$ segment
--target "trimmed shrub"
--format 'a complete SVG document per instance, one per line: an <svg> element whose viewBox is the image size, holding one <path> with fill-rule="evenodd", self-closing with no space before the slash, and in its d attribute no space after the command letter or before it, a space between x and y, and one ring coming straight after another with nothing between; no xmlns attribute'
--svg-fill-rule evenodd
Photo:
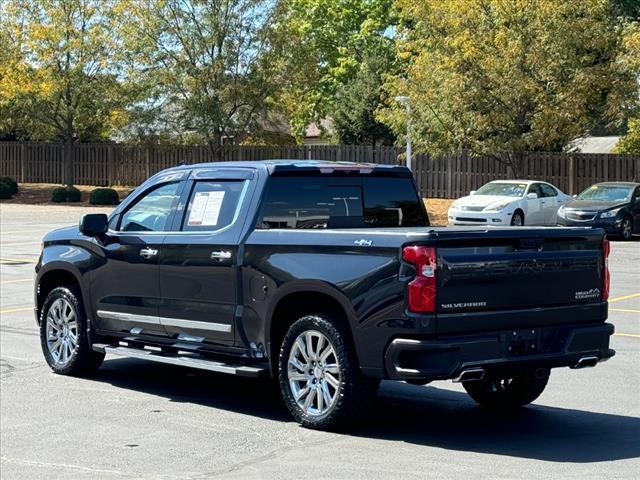
<svg viewBox="0 0 640 480"><path fill-rule="evenodd" d="M13 178L9 177L0 177L0 183L4 183L10 187L12 192L11 195L18 193L18 184Z"/></svg>
<svg viewBox="0 0 640 480"><path fill-rule="evenodd" d="M12 186L2 181L0 181L0 199L10 199L12 196L14 192L13 191Z"/></svg>
<svg viewBox="0 0 640 480"><path fill-rule="evenodd" d="M119 198L118 193L114 190L110 188L97 188L92 190L90 194L90 203L94 205L115 205L119 202Z"/></svg>
<svg viewBox="0 0 640 480"><path fill-rule="evenodd" d="M51 201L56 203L73 202L79 202L81 199L81 193L76 187L70 186L65 187L58 187L53 190L52 193Z"/></svg>
<svg viewBox="0 0 640 480"><path fill-rule="evenodd" d="M81 194L80 190L73 186L68 186L67 189L66 201L69 202L80 202L81 200Z"/></svg>
<svg viewBox="0 0 640 480"><path fill-rule="evenodd" d="M67 192L67 191L66 187L56 187L52 192L51 202L59 203L66 202Z"/></svg>

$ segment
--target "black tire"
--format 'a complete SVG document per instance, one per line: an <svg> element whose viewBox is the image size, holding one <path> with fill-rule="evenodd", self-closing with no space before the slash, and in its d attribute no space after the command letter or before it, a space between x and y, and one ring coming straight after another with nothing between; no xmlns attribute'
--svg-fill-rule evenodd
<svg viewBox="0 0 640 480"><path fill-rule="evenodd" d="M549 369L527 369L507 374L495 374L487 375L483 380L463 382L463 386L469 395L480 405L491 408L506 409L516 408L529 404L538 398L546 387L550 373Z"/></svg>
<svg viewBox="0 0 640 480"><path fill-rule="evenodd" d="M633 227L633 220L629 217L625 217L622 221L620 233L621 240L628 241L632 239Z"/></svg>
<svg viewBox="0 0 640 480"><path fill-rule="evenodd" d="M524 215L522 211L518 210L513 213L510 223L511 226L524 226Z"/></svg>
<svg viewBox="0 0 640 480"><path fill-rule="evenodd" d="M367 378L360 372L355 352L349 340L349 334L344 324L325 314L315 314L302 317L293 323L286 334L282 342L279 355L278 370L278 376L281 394L284 402L293 417L298 423L307 428L327 430L337 430L356 423L369 409L377 388L379 381ZM333 390L335 400L331 407L325 412L321 414L309 414L297 403L289 381L289 358L295 343L299 336L307 332L318 332L324 335L333 348L338 365L336 368L339 372L338 388Z"/></svg>
<svg viewBox="0 0 640 480"><path fill-rule="evenodd" d="M40 337L42 350L47 363L54 373L63 375L86 376L95 372L103 362L105 354L93 351L90 344L87 321L79 294L70 288L64 287L57 287L52 290L45 299L40 316ZM77 342L64 363L56 361L48 345L47 331L48 313L60 299L62 304L73 310L75 317Z"/></svg>

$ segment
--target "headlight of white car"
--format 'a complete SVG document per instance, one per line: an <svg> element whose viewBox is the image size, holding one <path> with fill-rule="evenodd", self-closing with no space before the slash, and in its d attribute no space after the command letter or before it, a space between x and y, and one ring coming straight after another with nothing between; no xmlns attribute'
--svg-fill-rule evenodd
<svg viewBox="0 0 640 480"><path fill-rule="evenodd" d="M484 211L500 211L507 207L512 202L508 201L506 202L498 203L490 205L484 208Z"/></svg>
<svg viewBox="0 0 640 480"><path fill-rule="evenodd" d="M563 206L559 206L561 207L557 210L557 216L561 218L565 218L565 209L564 204Z"/></svg>
<svg viewBox="0 0 640 480"><path fill-rule="evenodd" d="M618 213L620 209L613 209L615 210L611 210L603 212L600 214L600 218L611 218L617 216Z"/></svg>

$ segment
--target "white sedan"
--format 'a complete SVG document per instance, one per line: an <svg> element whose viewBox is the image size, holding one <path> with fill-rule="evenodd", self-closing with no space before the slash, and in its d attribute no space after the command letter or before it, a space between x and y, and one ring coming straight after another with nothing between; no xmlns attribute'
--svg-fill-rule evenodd
<svg viewBox="0 0 640 480"><path fill-rule="evenodd" d="M469 196L460 198L453 203L448 212L448 220L450 225L509 225L515 226L528 225L555 225L558 208L572 198L549 183L537 181L500 180L487 183L476 191L472 191Z"/></svg>

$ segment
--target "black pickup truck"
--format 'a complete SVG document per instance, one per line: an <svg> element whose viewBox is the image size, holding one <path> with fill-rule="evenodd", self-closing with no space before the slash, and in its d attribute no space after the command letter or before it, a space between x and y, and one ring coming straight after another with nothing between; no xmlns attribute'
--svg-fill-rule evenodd
<svg viewBox="0 0 640 480"><path fill-rule="evenodd" d="M77 375L93 373L108 354L252 377L271 375L278 380L284 402L297 422L312 428L336 428L361 416L382 378L421 384L448 378L460 383L478 403L492 407L515 407L530 403L543 392L552 367L588 368L615 355L608 345L614 327L606 322L609 285L607 262L609 245L602 230L583 228L542 228L432 227L409 171L404 167L331 162L274 160L262 162L227 162L175 167L158 173L141 185L109 215L86 214L78 225L46 234L37 268L35 302L44 356L55 373Z"/></svg>

